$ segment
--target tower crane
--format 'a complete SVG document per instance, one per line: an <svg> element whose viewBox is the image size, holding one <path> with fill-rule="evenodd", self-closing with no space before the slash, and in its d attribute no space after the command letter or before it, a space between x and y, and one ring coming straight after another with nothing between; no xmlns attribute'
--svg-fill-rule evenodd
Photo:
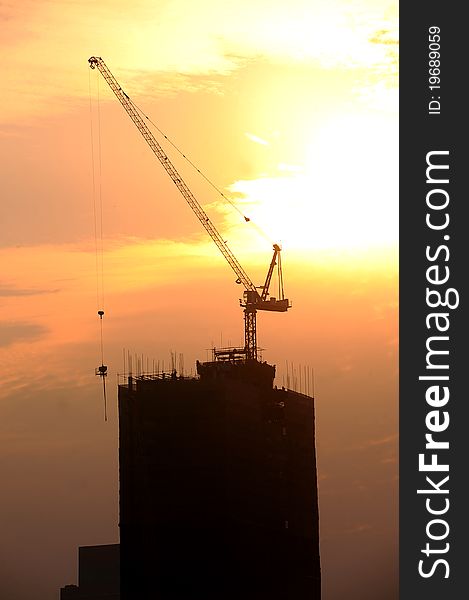
<svg viewBox="0 0 469 600"><path fill-rule="evenodd" d="M146 124L135 105L119 84L104 62L102 58L92 56L88 61L91 69L98 69L101 74L171 179L226 260L237 277L236 282L244 286L243 298L240 302L240 306L244 309L244 322L245 344L241 352L247 360L257 360L257 346L256 315L258 310L285 312L292 306L289 300L284 297L283 282L280 253L282 248L276 244L272 245L274 252L265 281L263 286L256 287L243 268L176 169L163 149ZM274 269L277 264L278 269L279 283L279 298L269 297L269 289Z"/></svg>

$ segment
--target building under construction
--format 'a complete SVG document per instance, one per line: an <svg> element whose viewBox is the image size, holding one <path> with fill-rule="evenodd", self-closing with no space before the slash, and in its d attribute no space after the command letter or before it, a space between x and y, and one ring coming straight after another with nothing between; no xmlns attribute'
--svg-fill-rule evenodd
<svg viewBox="0 0 469 600"><path fill-rule="evenodd" d="M140 598L173 599L263 599L320 600L319 530L314 427L314 400L310 396L273 386L275 367L263 362L246 360L229 353L218 352L213 361L197 364L198 377L182 377L175 373L128 377L125 385L119 385L121 592L122 600Z"/></svg>
<svg viewBox="0 0 469 600"><path fill-rule="evenodd" d="M280 248L276 243L263 285L255 285L186 183L149 127L152 122L131 99L100 57L92 56L88 61L91 69L99 71L169 177L236 276L236 282L244 287L241 305L244 310L244 348L214 352L213 361L196 365L198 377L185 378L173 372L168 374L130 376L119 388L121 586L121 600L168 599L189 600L193 599L216 600L265 599L320 600L319 536L313 398L290 390L274 388L275 367L258 360L256 317L258 311L286 313L292 304L284 295ZM278 291L274 297L269 291L276 266L278 277ZM107 367L103 363L96 371L103 378L104 393ZM226 201L233 204L215 185L211 184ZM104 311L100 309L101 328ZM244 214L244 223L251 220Z"/></svg>

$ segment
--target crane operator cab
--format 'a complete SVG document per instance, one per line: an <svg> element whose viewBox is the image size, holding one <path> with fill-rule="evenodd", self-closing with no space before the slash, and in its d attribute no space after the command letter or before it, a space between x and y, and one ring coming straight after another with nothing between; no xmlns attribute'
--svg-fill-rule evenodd
<svg viewBox="0 0 469 600"><path fill-rule="evenodd" d="M270 297L264 300L258 293L250 290L245 290L243 294L243 299L239 301L241 307L254 310L262 310L280 312L286 312L291 306L289 299L278 299L274 297Z"/></svg>

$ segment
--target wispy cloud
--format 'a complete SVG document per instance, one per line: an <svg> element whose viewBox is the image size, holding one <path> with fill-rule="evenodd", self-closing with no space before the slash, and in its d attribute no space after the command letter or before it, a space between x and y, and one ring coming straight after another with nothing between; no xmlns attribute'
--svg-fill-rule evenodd
<svg viewBox="0 0 469 600"><path fill-rule="evenodd" d="M0 285L0 297L8 297L31 296L56 293L60 290L58 289L35 289L17 288L9 286Z"/></svg>
<svg viewBox="0 0 469 600"><path fill-rule="evenodd" d="M358 523L345 530L344 531L345 534L350 535L354 535L367 532L371 530L372 530L372 526L370 524L366 523Z"/></svg>
<svg viewBox="0 0 469 600"><path fill-rule="evenodd" d="M266 146L270 145L269 144L269 142L263 139L256 135L249 132L245 132L245 135L247 138L255 143Z"/></svg>
<svg viewBox="0 0 469 600"><path fill-rule="evenodd" d="M393 434L391 435L385 436L381 438L368 440L363 443L362 448L367 449L365 448L370 448L382 446L386 446L390 444L395 444L397 441L397 434Z"/></svg>
<svg viewBox="0 0 469 600"><path fill-rule="evenodd" d="M393 45L398 45L399 42L396 38L396 32L385 29L381 29L383 30L376 31L369 41L376 44Z"/></svg>

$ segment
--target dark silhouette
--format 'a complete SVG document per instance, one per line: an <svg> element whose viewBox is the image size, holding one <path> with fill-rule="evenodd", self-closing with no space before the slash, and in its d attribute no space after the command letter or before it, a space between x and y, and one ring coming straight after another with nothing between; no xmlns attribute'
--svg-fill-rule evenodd
<svg viewBox="0 0 469 600"><path fill-rule="evenodd" d="M227 353L225 359L196 364L200 379L181 377L175 374L129 377L126 385L119 386L121 587L122 600L145 598L164 600L202 598L206 600L263 599L320 600L319 536L313 398L293 391L273 388L275 367L258 361L237 359Z"/></svg>
<svg viewBox="0 0 469 600"><path fill-rule="evenodd" d="M118 543L111 545L87 546L79 548L79 585L67 585L60 590L60 600L119 600L120 596L119 591L119 569L120 555Z"/></svg>

